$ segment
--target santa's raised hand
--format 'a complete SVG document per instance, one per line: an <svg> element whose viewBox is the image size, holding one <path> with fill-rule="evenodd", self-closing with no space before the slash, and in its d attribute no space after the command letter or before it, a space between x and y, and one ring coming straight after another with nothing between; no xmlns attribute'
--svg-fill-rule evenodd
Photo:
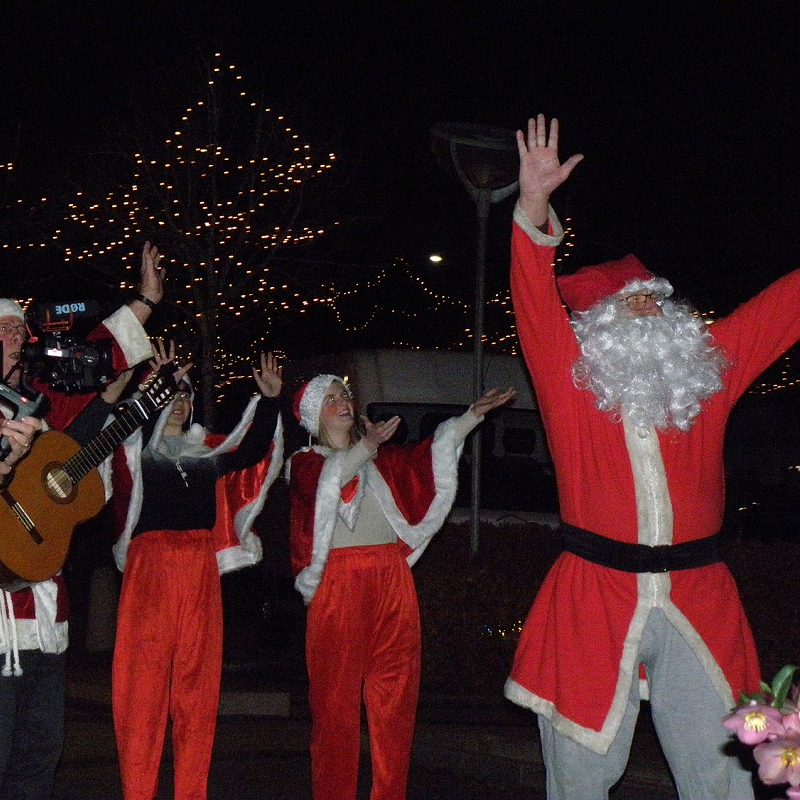
<svg viewBox="0 0 800 800"><path fill-rule="evenodd" d="M520 191L519 205L532 223L539 228L547 223L550 194L566 181L574 168L584 157L580 154L573 155L562 164L559 160L558 153L559 128L557 119L552 118L548 134L546 119L542 113L528 120L527 137L524 131L518 130L516 136L520 160L520 171L519 175Z"/></svg>

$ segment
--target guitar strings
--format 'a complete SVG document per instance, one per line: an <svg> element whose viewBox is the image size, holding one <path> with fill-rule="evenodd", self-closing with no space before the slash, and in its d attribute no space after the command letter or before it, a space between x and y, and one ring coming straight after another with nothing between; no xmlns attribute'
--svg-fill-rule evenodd
<svg viewBox="0 0 800 800"><path fill-rule="evenodd" d="M64 472L72 482L76 483L102 462L115 448L147 420L152 413L162 407L164 397L157 400L151 396L152 389L118 414L112 423L87 445L65 462L62 468ZM149 401L154 407L148 412L144 406L143 401Z"/></svg>

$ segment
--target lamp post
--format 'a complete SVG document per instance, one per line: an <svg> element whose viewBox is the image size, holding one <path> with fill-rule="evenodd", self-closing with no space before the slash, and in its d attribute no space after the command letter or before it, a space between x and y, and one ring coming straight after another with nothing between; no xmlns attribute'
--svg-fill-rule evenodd
<svg viewBox="0 0 800 800"><path fill-rule="evenodd" d="M478 226L474 318L474 398L483 395L483 351L486 259L488 220L491 204L499 202L511 195L518 187L519 158L514 131L492 127L465 123L442 123L434 126L431 133L433 149L441 165L465 187L476 205ZM481 475L481 435L473 436L471 480L471 550L473 554L478 550L480 534L479 522Z"/></svg>

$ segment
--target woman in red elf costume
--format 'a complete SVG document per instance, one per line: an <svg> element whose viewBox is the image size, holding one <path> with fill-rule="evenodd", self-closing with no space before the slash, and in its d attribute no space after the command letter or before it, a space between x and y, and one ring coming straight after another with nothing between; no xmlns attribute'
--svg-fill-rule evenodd
<svg viewBox="0 0 800 800"><path fill-rule="evenodd" d="M175 800L205 800L218 705L222 662L222 600L219 574L253 564L261 560L261 544L252 528L270 485L282 467L282 428L280 418L281 367L272 353L261 354L260 369L252 370L257 389L237 426L228 436L214 435L191 421L193 392L184 376L191 364L175 372L179 390L169 407L126 440L113 459L113 482L119 533L114 549L115 562L123 573L112 674L112 705L124 800L152 800L156 792L167 718L172 720ZM151 364L154 369L174 361L174 345L168 355L160 339Z"/></svg>
<svg viewBox="0 0 800 800"><path fill-rule="evenodd" d="M312 783L314 800L352 800L356 797L362 696L366 708L372 764L372 800L403 800L405 796L420 677L421 634L417 600L410 568L449 514L456 493L458 461L465 438L487 412L511 400L516 392L491 390L473 404L463 416L444 421L426 441L402 446L386 444L396 431L401 418L372 423L362 415L363 434L356 424L353 399L345 380L333 375L319 375L297 391L294 406L296 418L318 443L293 455L288 472L291 489L291 553L296 586L308 605L306 655L310 684Z"/></svg>

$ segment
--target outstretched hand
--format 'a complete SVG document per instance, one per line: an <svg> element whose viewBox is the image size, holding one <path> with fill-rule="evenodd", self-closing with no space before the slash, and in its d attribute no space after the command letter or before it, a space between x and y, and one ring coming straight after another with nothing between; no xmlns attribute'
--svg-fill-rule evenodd
<svg viewBox="0 0 800 800"><path fill-rule="evenodd" d="M471 408L476 417L482 416L492 410L513 400L516 396L516 391L513 387L501 392L497 388L493 388L485 393L483 396L474 402Z"/></svg>
<svg viewBox="0 0 800 800"><path fill-rule="evenodd" d="M374 452L382 444L390 440L396 431L401 421L400 417L396 415L387 420L372 423L367 416L361 415L361 419L364 430L364 441L368 449Z"/></svg>
<svg viewBox="0 0 800 800"><path fill-rule="evenodd" d="M153 372L157 372L164 365L175 362L176 356L174 339L169 341L169 351L165 346L164 340L159 337L151 344L153 353L153 358L148 362ZM176 384L180 384L181 381L193 366L193 362L189 362L177 370L173 373Z"/></svg>
<svg viewBox="0 0 800 800"><path fill-rule="evenodd" d="M146 241L142 253L142 260L140 286L140 293L156 304L163 298L163 285L167 270L161 264L164 256L159 252L158 247Z"/></svg>
<svg viewBox="0 0 800 800"><path fill-rule="evenodd" d="M253 375L261 394L267 397L274 398L280 394L282 387L282 374L283 366L279 363L278 358L271 352L267 353L261 353L260 362L260 371L255 368L252 369Z"/></svg>
<svg viewBox="0 0 800 800"><path fill-rule="evenodd" d="M163 286L167 271L160 265L163 257L156 246L146 242L143 248L140 281L137 291L140 296L130 301L129 306L140 323L144 324L149 317L153 307L161 301L164 291Z"/></svg>
<svg viewBox="0 0 800 800"><path fill-rule="evenodd" d="M527 138L523 131L517 130L516 136L520 160L520 206L535 226L542 226L547 222L549 199L553 191L566 181L574 168L584 157L580 154L573 155L561 165L558 156L559 125L557 119L553 118L550 123L549 136L544 114L540 114L535 118L528 119Z"/></svg>

